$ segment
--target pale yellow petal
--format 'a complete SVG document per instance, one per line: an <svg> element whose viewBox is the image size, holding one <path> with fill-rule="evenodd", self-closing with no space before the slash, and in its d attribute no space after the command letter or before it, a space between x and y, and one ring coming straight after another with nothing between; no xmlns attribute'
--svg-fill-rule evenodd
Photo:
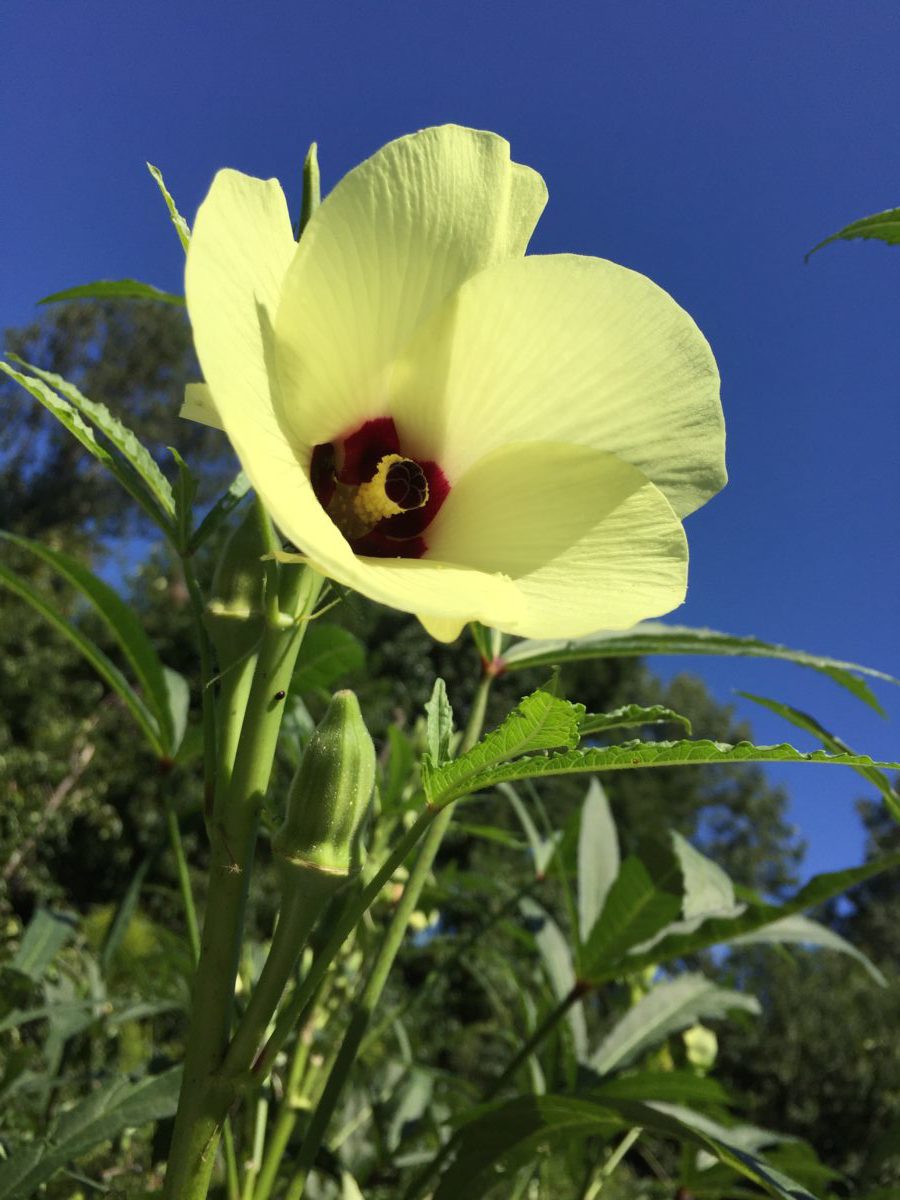
<svg viewBox="0 0 900 1200"><path fill-rule="evenodd" d="M198 357L221 424L246 468L248 455L284 454L284 438L274 412L262 322L275 312L285 271L296 249L285 199L277 180L262 181L228 169L218 172L207 197L199 209L187 255L186 274L186 297Z"/></svg>
<svg viewBox="0 0 900 1200"><path fill-rule="evenodd" d="M432 618L420 615L419 618L420 622L425 629L435 640L447 643L455 641L460 635L465 627L466 622L447 618Z"/></svg>
<svg viewBox="0 0 900 1200"><path fill-rule="evenodd" d="M584 446L548 442L512 445L493 452L470 468L455 485L428 532L429 553L451 562L510 575L524 597L525 611L513 631L528 637L576 636L595 630L625 628L645 618L668 612L683 601L686 587L687 547L682 527L665 496L639 470L609 454Z"/></svg>
<svg viewBox="0 0 900 1200"><path fill-rule="evenodd" d="M510 161L508 143L496 135L453 126L427 129L390 143L343 178L310 220L287 276L276 323L277 352L284 420L296 439L307 447L357 427L366 418L387 415L386 372L394 358L425 319L466 279L491 264L522 253L547 198L541 176Z"/></svg>
<svg viewBox="0 0 900 1200"><path fill-rule="evenodd" d="M509 442L543 439L582 443L614 454L635 465L665 493L680 516L695 509L725 484L724 433L717 368L708 344L691 318L671 297L645 277L604 260L568 255L530 257L498 264L467 281L413 341L394 374L392 407L413 451L438 460L452 481L483 454Z"/></svg>
<svg viewBox="0 0 900 1200"><path fill-rule="evenodd" d="M209 387L204 383L197 382L186 384L184 400L179 413L181 417L219 430L223 428L222 422L212 398Z"/></svg>

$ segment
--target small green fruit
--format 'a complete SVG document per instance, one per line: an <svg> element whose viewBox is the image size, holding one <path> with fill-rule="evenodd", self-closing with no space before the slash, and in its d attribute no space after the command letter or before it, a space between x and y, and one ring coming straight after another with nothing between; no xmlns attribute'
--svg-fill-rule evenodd
<svg viewBox="0 0 900 1200"><path fill-rule="evenodd" d="M358 701L353 691L343 690L334 695L322 720L313 733L290 789L284 822L272 841L273 851L286 871L316 872L345 879L359 870L361 865L360 831L373 792L376 760L374 745L363 720Z"/></svg>

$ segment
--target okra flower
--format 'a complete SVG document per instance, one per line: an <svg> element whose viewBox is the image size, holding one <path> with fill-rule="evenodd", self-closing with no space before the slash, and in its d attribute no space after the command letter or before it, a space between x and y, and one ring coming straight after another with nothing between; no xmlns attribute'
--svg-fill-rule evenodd
<svg viewBox="0 0 900 1200"><path fill-rule="evenodd" d="M724 434L715 361L695 323L665 292L640 275L604 260L567 254L525 257L525 250L548 194L539 174L510 160L508 143L496 135L447 125L393 141L346 176L313 214L298 245L280 185L227 170L219 172L197 215L187 259L186 295L205 384L189 386L183 414L224 429L254 487L279 528L316 570L378 601L415 614L436 637L450 641L470 619L522 636L557 637L625 627L678 606L686 590L687 546L680 521L724 485Z"/></svg>

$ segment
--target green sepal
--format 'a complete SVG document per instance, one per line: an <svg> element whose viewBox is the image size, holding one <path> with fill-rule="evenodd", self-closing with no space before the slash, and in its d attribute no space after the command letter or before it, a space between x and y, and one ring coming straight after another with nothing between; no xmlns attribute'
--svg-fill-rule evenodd
<svg viewBox="0 0 900 1200"><path fill-rule="evenodd" d="M283 879L286 883L293 872L322 874L345 880L361 868L360 832L373 792L376 761L374 745L366 727L355 694L347 689L334 695L322 720L311 737L289 792L284 822L273 839L272 848L281 865Z"/></svg>

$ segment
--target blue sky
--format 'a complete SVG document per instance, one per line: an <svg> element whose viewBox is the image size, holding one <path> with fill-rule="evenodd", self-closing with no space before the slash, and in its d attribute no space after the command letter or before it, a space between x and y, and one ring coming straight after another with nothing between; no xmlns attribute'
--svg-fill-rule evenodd
<svg viewBox="0 0 900 1200"><path fill-rule="evenodd" d="M650 275L692 312L714 348L722 372L731 482L724 493L688 521L693 567L688 601L675 620L763 637L900 672L898 423L900 251L862 243L833 246L803 265L804 250L854 217L900 204L896 126L900 97L900 8L893 1L635 0L622 3L453 2L199 3L120 5L94 0L7 0L0 100L5 185L0 192L0 323L25 323L40 295L90 279L132 276L179 290L182 254L142 163L157 162L184 212L191 217L218 166L280 178L296 201L305 146L318 139L325 187L388 139L423 125L452 121L496 130L510 139L515 157L543 172L552 198L531 247L538 252L573 251L607 257ZM900 689L879 688L892 719L884 722L828 682L788 665L660 659L666 675L681 667L699 670L722 700L736 687L778 697L807 710L858 748L888 759L900 755ZM851 802L866 789L856 775L836 768L779 768L793 794L792 815L810 843L810 869L834 869L859 859L863 839ZM753 710L757 741L791 738L782 722Z"/></svg>

